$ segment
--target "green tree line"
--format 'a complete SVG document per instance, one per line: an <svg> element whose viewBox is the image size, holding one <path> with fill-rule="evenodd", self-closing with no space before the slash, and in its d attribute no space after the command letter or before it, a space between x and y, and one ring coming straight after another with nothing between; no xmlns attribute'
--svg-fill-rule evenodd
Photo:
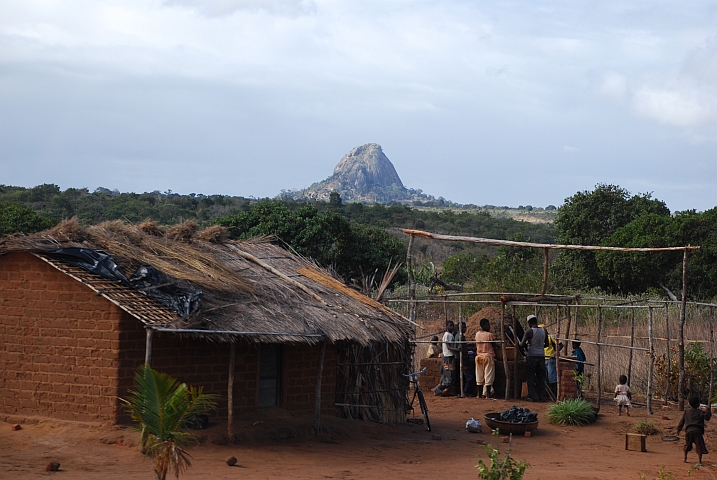
<svg viewBox="0 0 717 480"><path fill-rule="evenodd" d="M625 189L615 185L598 184L593 191L579 192L568 198L559 209L555 224L558 243L565 244L631 247L636 248L699 245L700 249L689 254L688 271L688 296L695 299L711 299L717 297L717 207L703 212L693 210L671 213L663 201L654 198L649 194L632 195ZM555 293L596 289L607 293L627 295L657 291L664 295L664 287L679 295L682 287L682 252L655 252L651 253L565 250L551 258L549 290ZM476 290L493 289L508 291L538 291L542 281L542 251L501 247L494 256L466 254L451 256L443 263L443 277L445 281L463 283Z"/></svg>

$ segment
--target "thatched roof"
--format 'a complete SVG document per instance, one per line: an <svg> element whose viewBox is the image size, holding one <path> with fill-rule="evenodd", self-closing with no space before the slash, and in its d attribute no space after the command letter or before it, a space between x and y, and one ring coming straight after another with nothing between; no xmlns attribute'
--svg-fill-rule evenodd
<svg viewBox="0 0 717 480"><path fill-rule="evenodd" d="M94 290L153 329L198 335L225 341L242 337L259 342L315 343L325 339L331 342L347 340L366 344L370 342L401 342L407 338L411 330L406 319L382 305L356 292L307 260L292 254L262 239L238 242L225 240L224 232L213 226L210 232L198 232L190 224L172 231L171 236L152 224L130 225L115 221L82 229L75 221L68 221L49 231L31 236L13 236L0 240L0 255L16 251L30 252ZM52 249L80 247L108 252L127 275L143 264L150 264L164 273L178 286L200 289L204 293L201 308L192 315L181 317L167 307L133 289L71 265L46 253Z"/></svg>

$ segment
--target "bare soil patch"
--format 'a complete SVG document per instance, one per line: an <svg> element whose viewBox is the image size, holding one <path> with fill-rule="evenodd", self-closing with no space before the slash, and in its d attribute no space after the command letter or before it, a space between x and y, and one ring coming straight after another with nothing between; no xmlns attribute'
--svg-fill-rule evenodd
<svg viewBox="0 0 717 480"><path fill-rule="evenodd" d="M228 443L225 437L226 425L215 424L197 433L202 443L190 447L193 465L182 479L265 479L269 478L316 479L412 478L434 480L438 478L477 478L475 467L479 458L487 459L481 444L492 443L504 451L507 446L489 433L476 434L465 432L465 421L472 417L482 421L485 413L504 410L514 404L539 411L540 426L531 437L517 437L513 439L512 456L530 463L525 479L587 479L604 478L639 479L639 471L653 479L662 465L677 478L686 478L691 465L682 462L682 442L662 442L661 436L675 433L680 414L673 405L665 412L658 406L654 415L648 415L645 408L634 408L632 417L617 415L616 409L607 400L597 423L586 427L564 427L548 425L544 414L548 404L450 397L435 397L429 392L428 401L433 431L411 424L389 426L329 417L323 417L323 431L319 437L313 436L310 417L294 416L281 409L265 410L240 418L237 427L238 443ZM126 428L5 416L0 423L0 479L21 479L42 477L96 479L153 478L151 462L141 454L136 446L137 434ZM647 453L625 451L625 436L639 420L650 420L662 431L647 438ZM691 472L690 479L715 478L717 468L717 424L708 426L706 438L711 454L705 456L706 467ZM45 467L52 460L60 463L59 472L46 472ZM225 460L236 456L236 465L229 467ZM21 431L12 431L13 423L22 423ZM697 461L693 452L688 459Z"/></svg>

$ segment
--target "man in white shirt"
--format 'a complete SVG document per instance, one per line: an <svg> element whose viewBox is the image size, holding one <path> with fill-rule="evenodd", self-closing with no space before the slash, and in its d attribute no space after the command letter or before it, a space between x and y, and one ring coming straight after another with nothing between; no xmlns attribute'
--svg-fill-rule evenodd
<svg viewBox="0 0 717 480"><path fill-rule="evenodd" d="M434 394L438 396L448 394L455 382L456 372L455 354L460 350L454 344L454 332L455 326L453 321L448 321L446 331L443 336L442 341L442 375L440 384L433 389Z"/></svg>

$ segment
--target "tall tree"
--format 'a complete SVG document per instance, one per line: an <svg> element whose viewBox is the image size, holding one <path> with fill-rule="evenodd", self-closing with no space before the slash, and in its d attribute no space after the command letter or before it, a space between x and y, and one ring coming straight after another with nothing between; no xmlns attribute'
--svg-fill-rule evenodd
<svg viewBox="0 0 717 480"><path fill-rule="evenodd" d="M565 200L564 204L560 207L555 221L558 243L581 245L600 245L620 228L626 225L639 215L648 213L660 216L669 216L670 212L664 202L652 198L651 194L631 195L627 190L616 185L598 184L594 190L579 192ZM597 264L593 251L566 251L561 253L559 261L561 267L581 281L580 287L598 287L616 291L618 286L614 281L602 274Z"/></svg>

